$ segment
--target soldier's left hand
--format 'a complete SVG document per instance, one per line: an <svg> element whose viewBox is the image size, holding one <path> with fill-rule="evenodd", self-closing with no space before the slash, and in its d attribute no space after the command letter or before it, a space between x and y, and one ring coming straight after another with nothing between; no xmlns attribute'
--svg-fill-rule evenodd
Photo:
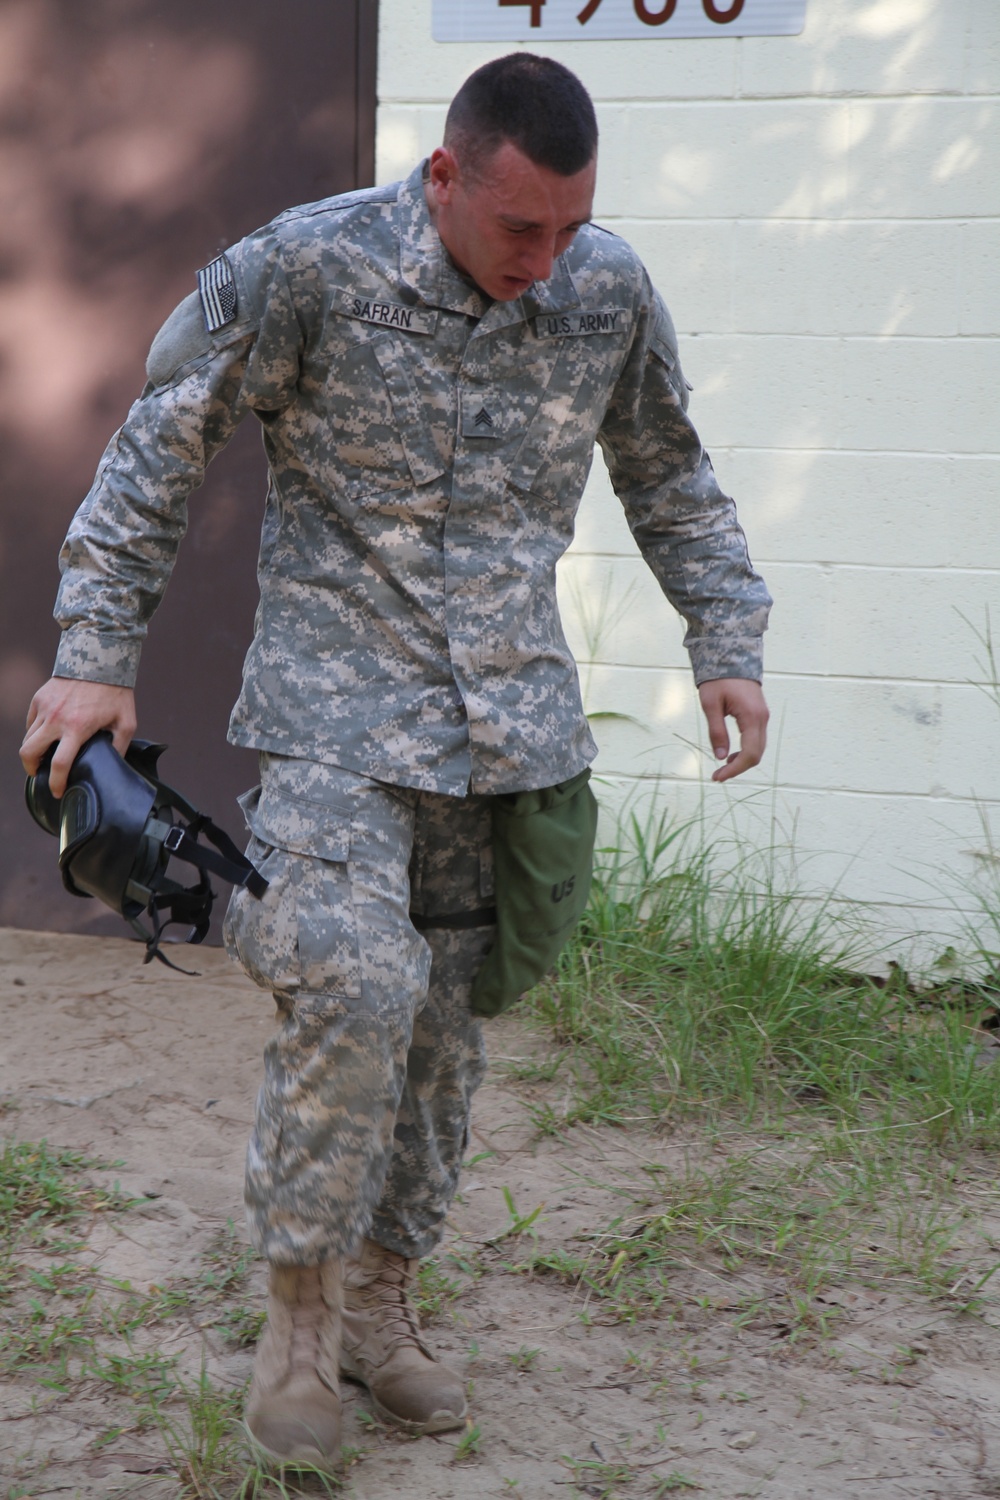
<svg viewBox="0 0 1000 1500"><path fill-rule="evenodd" d="M699 688L701 705L707 721L711 745L716 759L726 762L713 772L712 781L720 782L730 779L759 763L764 753L769 712L760 684L752 679L728 678L703 682ZM726 722L727 717L735 720L740 736L740 749L730 752L730 737Z"/></svg>

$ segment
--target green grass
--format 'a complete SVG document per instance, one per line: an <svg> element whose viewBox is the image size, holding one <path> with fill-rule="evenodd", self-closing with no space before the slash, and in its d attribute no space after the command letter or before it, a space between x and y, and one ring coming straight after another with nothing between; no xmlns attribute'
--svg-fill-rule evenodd
<svg viewBox="0 0 1000 1500"><path fill-rule="evenodd" d="M629 1200L627 1209L579 1240L576 1247L543 1248L536 1241L505 1265L515 1274L546 1274L573 1287L583 1302L606 1320L629 1323L674 1310L694 1294L676 1290L697 1281L709 1290L693 1298L706 1313L723 1310L738 1327L765 1320L792 1341L828 1330L838 1315L820 1303L845 1284L855 1283L927 1297L965 1312L978 1310L981 1291L1000 1267L999 1248L979 1238L956 1184L940 1174L933 1152L920 1148L883 1154L831 1132L816 1134L806 1128L794 1142L727 1154L720 1162L675 1174L658 1165L646 1169L647 1187L634 1178L617 1181L616 1192Z"/></svg>
<svg viewBox="0 0 1000 1500"><path fill-rule="evenodd" d="M45 1140L37 1144L5 1139L0 1146L0 1227L5 1242L27 1235L50 1234L53 1229L77 1226L84 1216L126 1205L116 1187L107 1188L95 1184L88 1174L112 1169L75 1151L52 1149Z"/></svg>
<svg viewBox="0 0 1000 1500"><path fill-rule="evenodd" d="M106 1277L86 1261L86 1235L98 1214L126 1215L132 1203L100 1180L109 1167L77 1152L55 1150L47 1144L5 1140L0 1147L0 1221L3 1249L0 1265L0 1376L35 1387L39 1404L53 1412L85 1392L107 1400L110 1422L94 1441L95 1451L110 1451L131 1433L159 1434L167 1466L178 1482L178 1500L283 1500L302 1492L299 1482L266 1473L249 1457L239 1419L245 1392L213 1382L203 1366L196 1380L183 1375L180 1355L165 1355L159 1347L165 1333L196 1338L209 1326L233 1343L252 1342L263 1315L243 1302L252 1256L230 1225L207 1248L198 1275L138 1291L129 1283ZM311 1474L304 1478L310 1493L337 1494L341 1486ZM6 1493L32 1495L31 1485L17 1483Z"/></svg>
<svg viewBox="0 0 1000 1500"><path fill-rule="evenodd" d="M249 1457L240 1419L245 1391L239 1388L225 1388L210 1379L203 1366L196 1381L181 1381L170 1404L159 1399L156 1392L150 1392L150 1414L164 1444L168 1460L179 1482L179 1500L290 1500L304 1492L331 1497L341 1494L341 1482L325 1477L309 1467L290 1466L281 1473L272 1473Z"/></svg>
<svg viewBox="0 0 1000 1500"><path fill-rule="evenodd" d="M988 1152L1000 1141L1000 1086L977 1023L996 1012L995 955L980 982L948 980L914 986L898 968L882 979L866 974L862 926L836 902L808 899L779 880L780 858L734 856L704 842L700 823L641 825L634 817L618 846L600 853L588 912L552 977L529 997L525 1013L546 1036L543 1064L515 1063L516 1075L537 1086L529 1110L540 1135L564 1135L577 1122L644 1128L651 1158L644 1183L615 1183L628 1208L575 1245L545 1246L532 1237L505 1263L510 1271L548 1274L573 1287L587 1315L630 1321L677 1307L676 1285L698 1268L704 1283L737 1288L726 1309L745 1322L762 1315L781 1324L791 1339L826 1331L836 1316L820 1300L850 1280L915 1293L973 1312L992 1291L999 1250L977 1231L967 1198L993 1177ZM657 1132L684 1127L696 1142L694 1163L675 1175L653 1161Z"/></svg>
<svg viewBox="0 0 1000 1500"><path fill-rule="evenodd" d="M781 885L776 857L724 858L725 851L700 843L701 825L658 822L648 830L632 819L627 845L600 854L588 911L551 980L534 990L527 1009L557 1043L556 1066L576 1083L562 1120L660 1124L670 1119L731 1117L734 1111L759 1124L805 1104L830 1120L911 1125L931 1138L994 1145L1000 1138L1000 1094L975 1042L974 1024L995 1005L991 985L962 983L916 990L896 975L888 981L865 975L863 934L833 901L817 902ZM540 1122L555 1131L561 1121L553 1116Z"/></svg>
<svg viewBox="0 0 1000 1500"><path fill-rule="evenodd" d="M453 1275L449 1275L442 1260L436 1256L428 1256L419 1263L415 1281L410 1290L410 1299L417 1311L425 1327L432 1322L461 1295L462 1282Z"/></svg>
<svg viewBox="0 0 1000 1500"><path fill-rule="evenodd" d="M459 1438L454 1450L453 1463L470 1463L478 1459L481 1453L482 1435L481 1427L468 1418L465 1429Z"/></svg>

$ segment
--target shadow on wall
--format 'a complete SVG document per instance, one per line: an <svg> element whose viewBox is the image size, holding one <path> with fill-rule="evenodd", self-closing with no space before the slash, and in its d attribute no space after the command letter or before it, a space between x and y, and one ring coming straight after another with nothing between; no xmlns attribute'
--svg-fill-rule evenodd
<svg viewBox="0 0 1000 1500"><path fill-rule="evenodd" d="M0 924L121 932L120 922L61 893L53 845L34 829L23 810L17 750L31 693L49 675L58 633L51 618L59 546L70 517L91 483L102 449L142 386L148 343L171 308L194 287L195 270L244 233L291 205L357 185L357 0L310 0L282 9L279 29L271 0L46 0L7 0L0 15L0 576L0 835ZM192 504L191 529L168 595L151 632L139 685L140 733L173 743L162 771L237 835L241 831L232 796L256 777L252 756L225 747L224 735L257 600L254 567L266 473L256 434L246 423Z"/></svg>

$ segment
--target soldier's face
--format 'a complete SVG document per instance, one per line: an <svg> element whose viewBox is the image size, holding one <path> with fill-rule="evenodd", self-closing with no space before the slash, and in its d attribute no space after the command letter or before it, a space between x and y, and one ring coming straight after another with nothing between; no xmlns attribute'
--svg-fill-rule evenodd
<svg viewBox="0 0 1000 1500"><path fill-rule="evenodd" d="M427 199L438 233L458 268L492 298L503 301L516 299L535 281L544 282L551 276L554 259L568 247L578 229L590 219L596 178L596 159L580 172L567 177L535 164L510 142L505 142L475 175L463 174L460 162L448 148L438 148L431 156Z"/></svg>

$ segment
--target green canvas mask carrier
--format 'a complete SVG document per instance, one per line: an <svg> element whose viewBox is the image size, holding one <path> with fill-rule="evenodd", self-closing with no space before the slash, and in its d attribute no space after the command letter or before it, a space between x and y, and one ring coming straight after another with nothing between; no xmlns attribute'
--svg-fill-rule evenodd
<svg viewBox="0 0 1000 1500"><path fill-rule="evenodd" d="M496 920L496 939L472 985L470 1003L474 1014L493 1018L510 1007L550 971L585 909L591 881L598 805L589 785L589 768L568 781L545 789L493 796L491 809L496 895L495 909L441 916L410 915L418 930L480 926Z"/></svg>

